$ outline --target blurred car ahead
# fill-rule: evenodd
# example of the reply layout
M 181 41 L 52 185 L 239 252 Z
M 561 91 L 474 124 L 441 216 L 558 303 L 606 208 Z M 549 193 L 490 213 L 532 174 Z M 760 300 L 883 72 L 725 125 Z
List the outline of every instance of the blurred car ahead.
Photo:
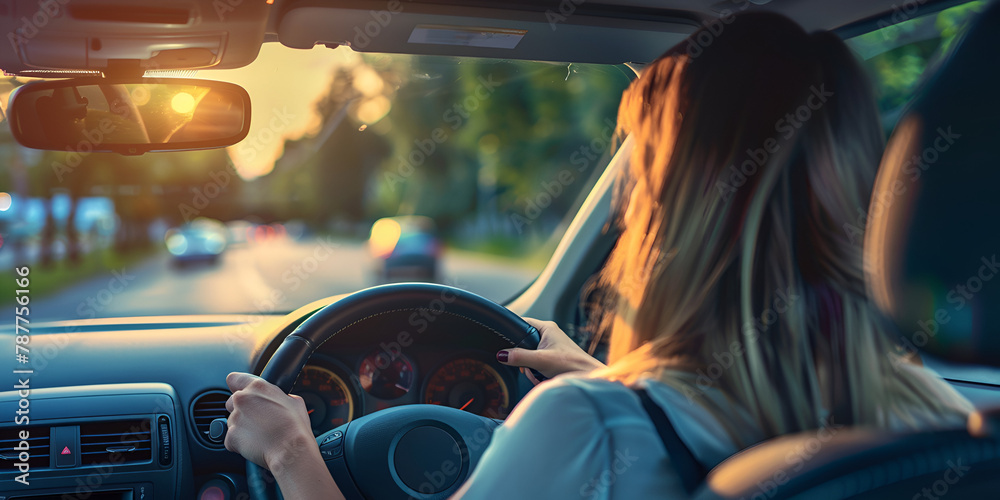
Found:
M 248 243 L 255 226 L 253 223 L 243 220 L 236 220 L 225 223 L 225 227 L 227 232 L 227 247 L 233 247 L 244 246 Z
M 206 262 L 212 264 L 217 262 L 227 246 L 228 234 L 227 229 L 220 221 L 204 218 L 200 218 L 178 227 L 168 230 L 165 236 L 165 244 L 173 259 L 173 265 L 181 267 L 194 262 Z
M 375 271 L 379 281 L 383 282 L 414 281 L 436 281 L 442 246 L 433 220 L 423 216 L 400 216 L 379 219 L 372 226 L 368 243 L 368 248 L 375 260 Z

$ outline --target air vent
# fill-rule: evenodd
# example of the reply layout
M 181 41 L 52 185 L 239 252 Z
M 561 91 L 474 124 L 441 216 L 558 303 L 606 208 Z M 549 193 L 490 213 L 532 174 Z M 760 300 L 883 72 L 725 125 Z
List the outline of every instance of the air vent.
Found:
M 48 427 L 24 427 L 16 426 L 0 428 L 0 468 L 7 470 L 13 467 L 13 463 L 17 461 L 21 450 L 16 449 L 21 443 L 20 432 L 26 430 L 28 434 L 29 458 L 28 464 L 31 469 L 50 467 L 49 451 L 50 433 Z
M 143 420 L 134 420 L 88 423 L 80 425 L 80 452 L 82 466 L 110 464 L 118 465 L 127 463 L 148 462 L 152 459 L 150 422 L 147 418 Z
M 204 393 L 196 398 L 191 405 L 191 419 L 196 429 L 199 440 L 207 446 L 215 448 L 221 448 L 222 444 L 211 443 L 208 438 L 210 423 L 217 418 L 228 418 L 229 413 L 226 409 L 226 403 L 231 394 L 230 392 L 218 390 Z

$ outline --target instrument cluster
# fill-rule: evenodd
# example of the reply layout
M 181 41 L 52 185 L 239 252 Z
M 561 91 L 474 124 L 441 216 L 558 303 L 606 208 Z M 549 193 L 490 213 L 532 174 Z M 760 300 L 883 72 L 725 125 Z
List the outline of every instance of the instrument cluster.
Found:
M 313 431 L 317 436 L 359 417 L 386 408 L 408 404 L 432 404 L 449 406 L 494 419 L 505 419 L 517 397 L 510 390 L 517 387 L 518 372 L 493 360 L 494 353 L 467 351 L 456 353 L 414 349 L 407 353 L 381 345 L 377 348 L 350 353 L 316 353 L 302 370 L 291 392 L 303 398 L 308 409 Z

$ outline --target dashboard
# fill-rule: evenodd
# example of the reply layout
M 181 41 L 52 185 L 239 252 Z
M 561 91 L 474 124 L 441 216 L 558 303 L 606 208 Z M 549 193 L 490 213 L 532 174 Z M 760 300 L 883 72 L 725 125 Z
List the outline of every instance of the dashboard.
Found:
M 32 374 L 26 376 L 30 389 L 30 485 L 14 481 L 21 474 L 15 467 L 20 428 L 9 419 L 0 420 L 0 498 L 7 500 L 49 500 L 90 481 L 96 482 L 88 498 L 108 499 L 131 498 L 247 498 L 246 461 L 208 438 L 208 426 L 214 418 L 227 416 L 224 405 L 229 394 L 224 381 L 231 371 L 260 373 L 283 339 L 323 304 L 313 304 L 287 316 L 254 315 L 103 319 L 32 325 Z M 517 370 L 496 362 L 495 351 L 508 346 L 481 331 L 482 325 L 444 315 L 431 322 L 414 321 L 409 312 L 389 313 L 345 331 L 318 347 L 296 379 L 292 392 L 304 398 L 316 436 L 356 418 L 387 408 L 422 403 L 448 406 L 499 420 L 505 418 L 532 386 Z M 0 413 L 13 415 L 22 399 L 17 391 L 0 392 Z M 0 373 L 26 368 L 0 358 Z M 108 435 L 108 443 L 92 436 Z M 135 428 L 145 432 L 136 439 Z

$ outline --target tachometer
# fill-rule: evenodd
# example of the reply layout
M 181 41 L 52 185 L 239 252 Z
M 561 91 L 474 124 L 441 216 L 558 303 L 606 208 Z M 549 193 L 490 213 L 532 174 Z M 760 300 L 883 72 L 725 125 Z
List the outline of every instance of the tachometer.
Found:
M 316 435 L 320 434 L 350 421 L 354 413 L 354 401 L 348 386 L 339 376 L 329 369 L 313 365 L 307 365 L 302 371 L 291 392 L 303 398 L 308 411 L 313 431 Z
M 509 394 L 507 386 L 499 373 L 491 365 L 473 359 L 463 358 L 451 361 L 439 368 L 428 380 L 424 396 L 424 403 L 443 405 L 461 409 L 475 414 L 492 418 L 502 419 L 506 417 L 509 411 Z

